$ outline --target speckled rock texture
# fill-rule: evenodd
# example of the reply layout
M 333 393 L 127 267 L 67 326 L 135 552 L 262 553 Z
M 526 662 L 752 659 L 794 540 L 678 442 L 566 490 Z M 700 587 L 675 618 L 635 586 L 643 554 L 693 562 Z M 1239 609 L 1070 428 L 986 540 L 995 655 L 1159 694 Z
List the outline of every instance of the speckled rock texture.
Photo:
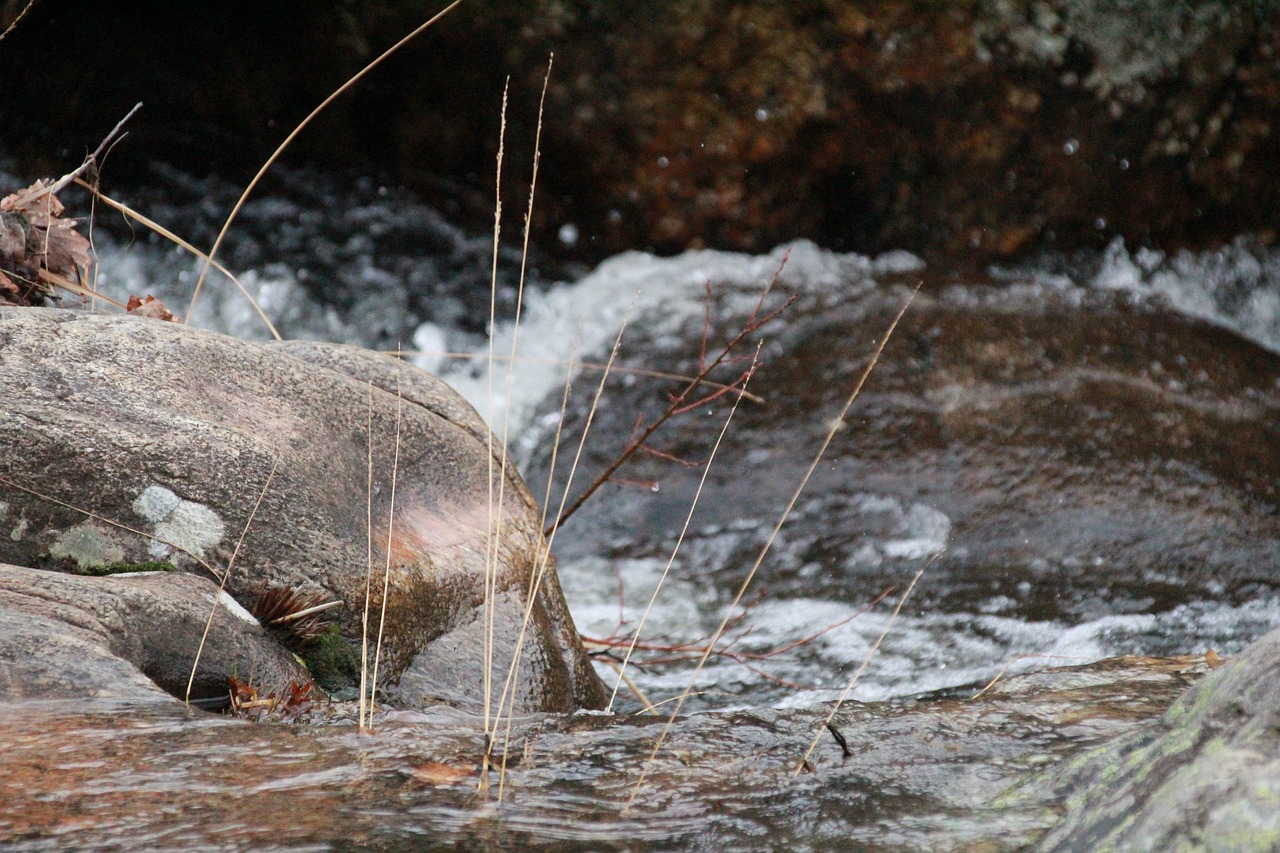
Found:
M 523 184 L 531 154 L 534 118 L 548 54 L 556 55 L 547 101 L 535 242 L 554 247 L 561 226 L 575 226 L 566 254 L 590 259 L 625 248 L 699 246 L 760 250 L 797 236 L 833 247 L 873 251 L 894 248 L 988 261 L 1040 248 L 1101 247 L 1116 236 L 1169 248 L 1212 245 L 1250 230 L 1272 239 L 1280 182 L 1280 7 L 1268 2 L 1092 0 L 899 0 L 679 1 L 660 5 L 547 0 L 524 4 L 469 0 L 331 107 L 297 142 L 291 155 L 388 171 L 401 181 L 447 196 L 482 219 L 488 217 L 503 80 L 512 77 L 507 144 L 508 188 Z M 247 11 L 228 3 L 92 10 L 65 0 L 47 0 L 5 40 L 0 67 L 8 92 L 0 117 L 10 129 L 34 122 L 41 130 L 8 138 L 57 174 L 81 155 L 139 99 L 147 103 L 108 172 L 122 177 L 159 158 L 189 170 L 248 176 L 301 117 L 365 63 L 440 9 L 436 2 L 270 4 Z M 49 63 L 50 51 L 76 61 Z
M 359 648 L 367 578 L 372 567 L 371 623 L 376 631 L 383 606 L 384 555 L 390 552 L 380 681 L 392 701 L 413 708 L 436 702 L 479 708 L 483 681 L 483 594 L 486 566 L 494 566 L 496 591 L 493 670 L 500 691 L 524 621 L 530 576 L 544 549 L 535 505 L 512 467 L 503 484 L 481 420 L 443 382 L 384 356 L 348 347 L 306 343 L 260 345 L 153 320 L 50 309 L 0 309 L 0 545 L 0 561 L 49 570 L 81 571 L 114 563 L 165 560 L 208 579 L 230 570 L 226 590 L 248 610 L 266 585 L 344 603 L 330 614 L 353 650 Z M 567 710 L 599 704 L 601 688 L 582 650 L 550 563 L 531 612 L 514 699 L 517 709 Z M 348 668 L 358 670 L 358 656 L 348 655 Z

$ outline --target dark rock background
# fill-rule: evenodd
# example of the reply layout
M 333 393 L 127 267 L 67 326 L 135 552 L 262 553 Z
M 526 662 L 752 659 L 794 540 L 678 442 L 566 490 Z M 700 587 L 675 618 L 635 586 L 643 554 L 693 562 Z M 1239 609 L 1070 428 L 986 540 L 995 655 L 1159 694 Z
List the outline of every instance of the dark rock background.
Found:
M 580 0 L 469 0 L 338 101 L 296 144 L 288 160 L 373 170 L 440 197 L 481 224 L 490 214 L 502 79 L 511 74 L 507 209 L 521 209 L 540 85 L 549 51 L 556 52 L 544 131 L 544 166 L 535 240 L 550 248 L 561 225 L 572 222 L 583 238 L 562 252 L 588 261 L 627 247 L 674 251 L 698 245 L 759 251 L 788 238 L 809 237 L 829 247 L 867 251 L 901 247 L 927 256 L 986 261 L 1034 251 L 1100 247 L 1116 236 L 1169 249 L 1212 246 L 1248 230 L 1272 241 L 1279 183 L 1280 10 L 1273 2 L 1082 0 L 896 0 L 633 4 Z M 0 45 L 3 143 L 37 173 L 70 168 L 139 99 L 147 104 L 110 160 L 108 178 L 131 181 L 157 160 L 242 181 L 311 108 L 368 60 L 440 8 L 435 2 L 108 3 L 43 0 Z M 25 3 L 11 0 L 0 7 L 0 23 L 7 23 Z

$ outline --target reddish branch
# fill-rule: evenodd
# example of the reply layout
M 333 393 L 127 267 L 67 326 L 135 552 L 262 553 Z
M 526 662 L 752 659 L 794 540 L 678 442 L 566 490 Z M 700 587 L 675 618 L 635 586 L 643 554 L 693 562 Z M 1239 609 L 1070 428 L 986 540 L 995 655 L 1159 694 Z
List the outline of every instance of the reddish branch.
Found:
M 645 446 L 646 441 L 671 418 L 705 405 L 732 391 L 741 392 L 742 387 L 760 365 L 754 360 L 734 381 L 717 386 L 713 391 L 693 400 L 694 393 L 708 382 L 708 376 L 723 364 L 734 363 L 730 356 L 743 341 L 777 317 L 795 300 L 791 296 L 778 308 L 762 314 L 765 301 L 788 260 L 789 252 L 764 288 L 757 303 L 742 328 L 711 362 L 707 364 L 707 342 L 710 324 L 710 287 L 708 283 L 708 296 L 699 361 L 700 371 L 680 393 L 671 396 L 669 405 L 663 413 L 632 436 L 625 448 L 595 480 L 544 529 L 544 535 L 549 537 L 589 499 L 603 484 L 610 481 L 621 467 L 637 452 L 642 451 L 666 458 L 675 458 Z

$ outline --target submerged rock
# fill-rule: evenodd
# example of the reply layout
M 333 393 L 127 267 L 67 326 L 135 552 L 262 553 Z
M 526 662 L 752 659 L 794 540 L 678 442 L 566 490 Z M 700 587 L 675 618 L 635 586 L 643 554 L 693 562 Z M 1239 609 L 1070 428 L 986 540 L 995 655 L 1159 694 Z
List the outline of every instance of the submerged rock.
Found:
M 890 581 L 902 583 L 936 554 L 912 600 L 918 611 L 1072 625 L 1119 617 L 1190 619 L 1203 601 L 1238 607 L 1276 595 L 1280 587 L 1280 357 L 1230 332 L 1118 294 L 1039 286 L 996 288 L 974 286 L 921 293 L 909 310 L 759 570 L 754 587 L 779 596 L 860 603 Z M 674 571 L 730 595 L 753 561 L 907 291 L 881 288 L 853 297 L 806 293 L 767 334 L 766 362 L 749 387 L 766 402 L 741 406 L 716 458 Z M 556 541 L 564 559 L 601 552 L 614 559 L 667 557 L 701 476 L 660 459 L 637 457 L 619 473 L 626 480 L 661 483 L 660 492 L 617 487 L 567 525 Z M 659 413 L 667 402 L 651 387 L 619 383 L 607 389 L 593 428 L 594 435 L 628 435 L 637 412 Z M 664 427 L 657 449 L 687 459 L 703 459 L 729 408 L 719 401 Z M 686 353 L 697 353 L 702 323 L 690 321 L 679 333 L 631 343 L 646 367 L 663 362 L 696 371 Z M 588 481 L 619 449 L 601 440 L 580 477 Z M 572 445 L 586 416 L 579 410 L 567 421 L 564 441 Z M 1204 651 L 1182 634 L 1161 653 Z M 719 319 L 713 337 L 740 321 Z
M 157 321 L 46 309 L 0 310 L 0 488 L 0 560 L 48 570 L 81 571 L 106 564 L 162 559 L 207 577 L 229 571 L 226 590 L 249 610 L 264 589 L 291 590 L 344 605 L 330 613 L 349 646 L 345 678 L 356 678 L 367 578 L 372 572 L 371 623 L 375 632 L 385 611 L 379 683 L 394 702 L 415 708 L 437 701 L 477 708 L 483 700 L 484 596 L 486 566 L 494 575 L 493 666 L 496 698 L 522 633 L 530 578 L 544 550 L 536 508 L 512 466 L 502 481 L 482 421 L 441 382 L 410 367 L 359 349 L 319 344 L 258 345 Z M 517 709 L 564 710 L 599 704 L 602 695 L 564 603 L 550 562 L 530 614 L 514 700 Z M 383 601 L 383 569 L 388 551 L 390 570 Z

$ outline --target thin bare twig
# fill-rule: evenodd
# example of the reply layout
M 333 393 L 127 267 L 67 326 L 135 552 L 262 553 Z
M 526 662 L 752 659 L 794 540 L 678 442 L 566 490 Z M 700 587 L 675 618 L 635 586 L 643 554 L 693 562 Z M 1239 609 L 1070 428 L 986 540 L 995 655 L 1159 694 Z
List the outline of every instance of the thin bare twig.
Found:
M 86 172 L 97 167 L 97 160 L 108 147 L 114 138 L 121 133 L 126 122 L 143 106 L 140 101 L 125 115 L 102 141 L 94 152 L 87 156 L 80 166 L 63 176 L 46 188 L 45 192 L 54 196 L 70 183 Z
M 746 338 L 773 320 L 789 306 L 794 299 L 789 299 L 781 306 L 765 315 L 760 315 L 764 302 L 788 260 L 788 254 L 782 260 L 779 267 L 763 290 L 758 302 L 741 331 L 726 345 L 712 362 L 706 365 L 679 394 L 674 396 L 670 404 L 664 412 L 641 431 L 614 460 L 571 504 L 558 515 L 554 523 L 544 530 L 544 535 L 549 535 L 566 521 L 637 452 L 644 443 L 671 418 L 687 410 L 686 406 L 691 395 L 714 370 L 727 360 L 735 348 Z M 740 376 L 732 385 L 742 384 L 745 376 Z M 722 391 L 712 396 L 718 396 Z
M 621 366 L 615 366 L 611 369 L 613 373 L 684 382 L 692 382 L 697 378 L 686 374 L 668 372 L 645 368 Z M 599 362 L 585 361 L 570 361 L 521 354 L 516 360 L 528 363 L 571 366 L 581 370 L 603 371 L 605 365 Z M 454 360 L 469 360 L 490 359 L 488 355 L 481 353 L 420 350 L 402 350 L 401 355 L 423 355 Z M 707 387 L 725 389 L 725 392 L 760 405 L 765 404 L 765 399 L 753 393 L 747 392 L 736 386 L 703 379 L 701 384 Z M 491 358 L 496 361 L 508 360 L 506 356 L 495 355 Z M 388 350 L 379 350 L 383 353 L 393 355 L 398 351 Z

